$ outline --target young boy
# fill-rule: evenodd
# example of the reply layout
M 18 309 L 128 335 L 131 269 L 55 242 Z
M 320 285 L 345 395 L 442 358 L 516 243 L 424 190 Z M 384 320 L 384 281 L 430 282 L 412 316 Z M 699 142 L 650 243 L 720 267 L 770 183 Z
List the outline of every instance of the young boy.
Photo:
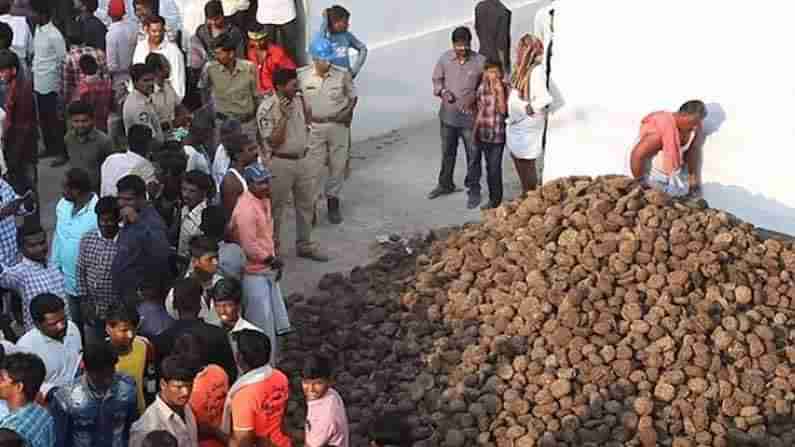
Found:
M 81 77 L 78 82 L 78 98 L 73 98 L 74 101 L 78 99 L 93 106 L 95 124 L 96 128 L 101 130 L 107 134 L 108 128 L 108 118 L 110 114 L 113 98 L 112 82 L 109 76 L 103 75 L 99 73 L 99 66 L 96 59 L 91 54 L 85 54 L 79 60 L 79 67 L 84 76 Z
M 480 179 L 482 174 L 481 159 L 485 158 L 486 162 L 487 180 L 489 191 L 489 201 L 481 209 L 491 209 L 497 207 L 501 204 L 503 195 L 502 160 L 506 137 L 507 100 L 511 87 L 504 81 L 504 76 L 501 64 L 497 61 L 487 61 L 485 65 L 481 83 L 476 92 L 477 112 L 473 134 L 474 152 L 469 160 L 468 175 L 466 182 L 469 189 L 469 197 L 467 207 L 471 209 L 476 207 L 481 203 L 480 186 Z
M 202 293 L 200 302 L 201 308 L 198 317 L 211 325 L 222 326 L 214 307 L 210 291 L 222 277 L 218 272 L 218 242 L 205 236 L 197 235 L 190 240 L 189 252 L 190 256 L 190 266 L 184 277 L 189 278 L 194 278 L 202 285 Z M 165 306 L 169 314 L 176 319 L 180 319 L 175 304 L 174 289 L 172 289 L 166 297 Z
M 354 36 L 349 30 L 350 12 L 345 8 L 339 5 L 334 5 L 324 11 L 323 18 L 321 26 L 320 35 L 331 41 L 335 56 L 330 63 L 349 70 L 353 79 L 357 76 L 361 70 L 366 60 L 368 51 L 366 45 Z M 357 56 L 355 65 L 351 67 L 349 51 L 352 48 L 357 51 Z
M 349 447 L 349 428 L 344 403 L 337 391 L 332 388 L 332 372 L 329 359 L 319 356 L 312 356 L 306 359 L 302 371 L 302 387 L 308 407 L 305 431 L 305 447 Z
M 137 391 L 137 397 L 139 414 L 143 413 L 147 405 L 154 401 L 157 390 L 156 358 L 153 346 L 147 339 L 136 334 L 138 324 L 140 320 L 137 312 L 128 306 L 120 305 L 109 311 L 106 323 L 106 331 L 110 344 L 118 355 L 118 362 L 116 366 L 116 371 L 130 376 L 135 380 Z

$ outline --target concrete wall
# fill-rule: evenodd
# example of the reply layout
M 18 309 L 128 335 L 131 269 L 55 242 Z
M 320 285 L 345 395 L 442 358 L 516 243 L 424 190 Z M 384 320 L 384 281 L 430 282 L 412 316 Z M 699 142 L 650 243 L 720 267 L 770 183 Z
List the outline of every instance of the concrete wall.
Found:
M 450 36 L 454 28 L 461 25 L 472 26 L 475 1 L 467 0 L 405 0 L 399 1 L 373 0 L 305 0 L 310 31 L 315 33 L 319 26 L 322 10 L 334 4 L 340 4 L 351 10 L 351 31 L 369 47 L 368 60 L 363 71 L 356 81 L 360 99 L 353 128 L 353 138 L 359 140 L 386 133 L 391 130 L 410 126 L 435 119 L 439 101 L 432 96 L 431 73 L 440 54 L 451 47 Z M 545 3 L 541 0 L 503 0 L 513 12 L 512 34 L 514 43 L 522 33 L 531 31 L 535 11 Z
M 795 63 L 787 56 L 795 31 L 789 20 L 793 8 L 789 2 L 759 0 L 751 10 L 744 2 L 675 0 L 632 2 L 621 0 L 584 1 L 560 0 L 556 15 L 557 32 L 553 60 L 553 78 L 563 105 L 551 120 L 546 172 L 547 178 L 577 174 L 627 173 L 628 154 L 636 140 L 640 120 L 648 112 L 664 109 L 675 110 L 683 101 L 698 97 L 706 102 L 711 112 L 705 127 L 709 134 L 703 153 L 704 196 L 713 207 L 727 209 L 745 220 L 770 229 L 795 234 L 795 136 L 790 111 L 795 99 Z

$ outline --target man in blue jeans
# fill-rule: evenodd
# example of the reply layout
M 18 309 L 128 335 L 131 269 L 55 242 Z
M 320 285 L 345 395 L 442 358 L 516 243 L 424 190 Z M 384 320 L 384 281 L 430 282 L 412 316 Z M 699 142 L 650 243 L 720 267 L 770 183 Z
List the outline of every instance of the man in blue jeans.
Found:
M 447 51 L 441 56 L 434 69 L 432 78 L 435 96 L 442 99 L 439 115 L 440 120 L 441 148 L 442 158 L 438 184 L 428 195 L 429 200 L 455 192 L 453 177 L 459 139 L 463 140 L 468 162 L 474 149 L 473 142 L 473 128 L 476 109 L 476 92 L 480 82 L 485 63 L 485 57 L 476 53 L 471 50 L 472 33 L 465 27 L 458 27 L 453 32 L 452 37 L 453 49 Z M 468 204 L 476 202 L 475 207 L 480 203 L 480 188 L 479 184 L 466 185 L 470 190 Z

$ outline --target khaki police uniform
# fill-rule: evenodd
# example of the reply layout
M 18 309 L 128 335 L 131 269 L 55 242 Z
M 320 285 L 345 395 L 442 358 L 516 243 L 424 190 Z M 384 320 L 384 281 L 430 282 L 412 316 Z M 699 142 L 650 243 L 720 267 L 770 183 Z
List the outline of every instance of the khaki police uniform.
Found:
M 228 119 L 236 119 L 241 122 L 243 132 L 257 142 L 257 122 L 256 118 L 258 93 L 257 88 L 257 72 L 256 67 L 251 61 L 237 58 L 235 67 L 231 70 L 216 61 L 212 61 L 206 64 L 203 70 L 197 88 L 209 91 L 212 97 L 212 101 L 215 109 L 216 129 L 220 129 L 222 123 Z
M 303 98 L 299 95 L 292 100 L 287 109 L 287 126 L 284 144 L 272 148 L 267 142 L 283 115 L 280 106 L 280 97 L 273 91 L 265 96 L 257 111 L 257 122 L 263 146 L 272 156 L 270 166 L 273 173 L 272 187 L 272 212 L 274 223 L 274 239 L 279 240 L 281 219 L 292 193 L 296 216 L 296 246 L 299 253 L 306 253 L 314 251 L 311 235 L 313 227 L 314 207 L 318 182 L 326 154 L 322 147 L 308 149 L 309 127 Z
M 298 72 L 298 83 L 310 107 L 312 118 L 312 127 L 309 138 L 309 150 L 322 150 L 326 151 L 329 167 L 329 176 L 325 186 L 325 193 L 328 198 L 340 198 L 349 156 L 349 129 L 342 123 L 332 121 L 339 113 L 348 108 L 356 98 L 356 94 L 350 73 L 346 70 L 338 68 L 332 65 L 327 74 L 322 77 L 316 74 L 313 66 L 302 67 Z
M 130 127 L 137 124 L 143 125 L 149 127 L 152 131 L 154 139 L 161 143 L 164 141 L 164 137 L 159 118 L 153 103 L 151 97 L 145 95 L 136 89 L 134 89 L 127 97 L 124 103 L 123 110 L 123 119 L 125 131 L 129 132 Z

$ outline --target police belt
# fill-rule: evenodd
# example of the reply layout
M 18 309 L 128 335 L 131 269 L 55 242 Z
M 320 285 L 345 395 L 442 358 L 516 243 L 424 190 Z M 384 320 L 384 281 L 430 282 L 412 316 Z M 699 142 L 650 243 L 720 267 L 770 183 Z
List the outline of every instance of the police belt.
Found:
M 295 161 L 300 160 L 306 157 L 308 150 L 305 150 L 303 153 L 299 154 L 290 154 L 275 152 L 271 153 L 274 158 L 278 158 L 282 159 L 291 160 Z

